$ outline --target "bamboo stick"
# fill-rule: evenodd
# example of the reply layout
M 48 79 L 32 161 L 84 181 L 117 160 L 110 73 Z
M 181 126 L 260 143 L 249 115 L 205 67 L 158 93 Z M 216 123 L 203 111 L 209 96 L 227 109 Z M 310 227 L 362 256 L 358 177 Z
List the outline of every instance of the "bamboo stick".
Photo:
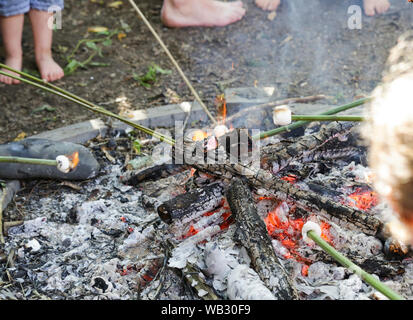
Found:
M 347 116 L 329 115 L 292 115 L 291 120 L 294 121 L 348 121 L 355 122 L 364 121 L 365 119 L 364 117 L 360 116 L 355 116 L 351 115 Z
M 25 164 L 42 165 L 53 166 L 57 166 L 58 162 L 55 160 L 44 159 L 28 158 L 19 157 L 7 156 L 0 156 L 0 163 L 14 163 Z
M 365 271 L 351 261 L 336 250 L 320 237 L 311 229 L 307 234 L 309 238 L 310 238 L 315 242 L 325 251 L 343 266 L 353 271 L 363 280 L 379 291 L 387 297 L 392 300 L 405 300 L 404 298 L 385 285 L 370 274 Z

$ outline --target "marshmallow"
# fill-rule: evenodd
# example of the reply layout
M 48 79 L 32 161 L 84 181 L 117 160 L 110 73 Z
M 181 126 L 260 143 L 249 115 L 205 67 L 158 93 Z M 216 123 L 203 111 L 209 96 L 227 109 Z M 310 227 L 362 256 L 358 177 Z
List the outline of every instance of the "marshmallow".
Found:
M 275 125 L 280 125 L 282 126 L 291 124 L 292 120 L 292 114 L 290 109 L 288 106 L 284 105 L 285 106 L 279 106 L 274 108 L 273 111 L 273 121 Z
M 70 161 L 67 157 L 63 155 L 60 155 L 56 157 L 57 165 L 57 169 L 62 172 L 64 173 L 68 173 L 69 172 L 71 168 L 70 167 Z
M 313 240 L 307 236 L 309 231 L 314 231 L 320 237 L 322 232 L 320 227 L 318 224 L 311 221 L 309 221 L 305 223 L 302 229 L 302 233 L 303 239 L 307 244 L 313 243 Z
M 229 132 L 229 128 L 228 130 L 227 126 L 223 125 L 217 125 L 214 129 L 213 131 L 215 136 L 218 138 L 224 135 Z

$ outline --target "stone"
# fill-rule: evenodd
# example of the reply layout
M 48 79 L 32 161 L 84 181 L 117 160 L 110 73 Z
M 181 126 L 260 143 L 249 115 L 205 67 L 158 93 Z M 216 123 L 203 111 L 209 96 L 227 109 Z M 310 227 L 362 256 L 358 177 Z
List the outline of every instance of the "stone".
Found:
M 184 102 L 182 103 L 150 108 L 146 109 L 135 110 L 129 113 L 127 119 L 135 123 L 154 129 L 160 127 L 166 127 L 170 128 L 175 126 L 175 121 L 184 121 L 188 114 L 188 112 L 191 108 L 191 112 L 188 123 L 198 120 L 204 121 L 208 120 L 207 115 L 198 102 Z M 130 126 L 120 121 L 113 121 L 112 127 L 116 129 L 123 129 L 130 128 Z
M 79 153 L 79 165 L 71 172 L 66 174 L 59 171 L 56 167 L 52 166 L 24 164 L 8 163 L 2 163 L 0 166 L 0 178 L 5 179 L 33 179 L 37 178 L 52 179 L 75 180 L 85 180 L 96 176 L 100 170 L 100 166 L 90 151 L 84 146 L 68 142 L 58 142 L 46 139 L 34 139 L 30 138 L 16 142 L 0 145 L 0 156 L 10 156 L 45 159 L 54 159 L 59 155 L 71 154 L 77 150 Z
M 275 87 L 268 86 L 270 87 L 249 87 L 233 88 L 229 88 L 225 90 L 225 96 L 227 107 L 237 106 L 241 105 L 245 106 L 250 105 L 255 105 L 267 103 L 273 100 L 272 96 L 275 91 Z
M 97 119 L 90 120 L 78 123 L 60 128 L 48 131 L 43 132 L 39 134 L 29 137 L 32 139 L 46 139 L 54 141 L 62 141 L 75 143 L 82 144 L 98 136 L 98 135 L 105 136 L 107 132 L 108 128 L 101 119 Z

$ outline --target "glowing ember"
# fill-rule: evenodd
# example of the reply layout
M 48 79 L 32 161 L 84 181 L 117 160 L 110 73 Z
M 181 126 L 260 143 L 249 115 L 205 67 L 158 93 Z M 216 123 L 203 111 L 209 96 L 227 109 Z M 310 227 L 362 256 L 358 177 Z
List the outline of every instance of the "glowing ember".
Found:
M 301 272 L 302 275 L 306 277 L 308 276 L 308 273 L 309 265 L 304 264 L 302 267 Z
M 280 179 L 291 183 L 292 184 L 296 183 L 298 178 L 297 177 L 297 176 L 290 174 L 288 175 L 283 177 Z
M 211 216 L 215 214 L 220 215 L 220 222 L 219 226 L 221 230 L 225 230 L 226 229 L 230 226 L 233 221 L 232 213 L 231 212 L 229 207 L 226 203 L 225 199 L 223 199 L 217 209 L 207 212 L 203 214 L 204 217 Z M 194 227 L 194 225 L 191 225 L 187 233 L 181 237 L 181 240 L 184 239 L 188 238 L 195 235 L 199 232 L 202 231 L 203 228 L 199 230 Z
M 287 251 L 282 255 L 286 259 L 290 259 L 294 258 L 297 262 L 304 263 L 302 274 L 307 274 L 308 265 L 312 262 L 302 257 L 301 257 L 297 250 L 299 241 L 302 239 L 301 230 L 308 219 L 301 218 L 293 219 L 288 215 L 291 211 L 286 203 L 282 203 L 278 207 L 268 213 L 267 217 L 264 220 L 269 234 L 272 238 L 277 240 Z M 331 226 L 327 222 L 322 222 L 320 225 L 322 232 L 321 237 L 332 245 L 332 238 L 329 230 Z
M 356 191 L 348 196 L 351 200 L 347 204 L 351 206 L 363 210 L 368 210 L 377 205 L 378 203 L 378 196 L 376 192 L 367 190 L 368 191 L 362 191 L 362 189 L 357 187 Z
M 201 141 L 208 137 L 208 133 L 205 132 L 201 130 L 197 130 L 193 133 L 192 140 L 195 141 Z

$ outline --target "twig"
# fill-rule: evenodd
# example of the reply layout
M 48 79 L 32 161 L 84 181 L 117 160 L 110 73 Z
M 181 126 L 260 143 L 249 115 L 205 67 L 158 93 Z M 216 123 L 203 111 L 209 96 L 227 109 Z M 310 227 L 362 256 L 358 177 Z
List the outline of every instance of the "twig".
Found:
M 197 92 L 192 85 L 167 47 L 158 34 L 133 0 L 129 0 L 130 3 L 135 10 L 146 25 L 150 30 L 165 52 L 175 67 L 186 84 L 196 99 L 214 124 L 217 125 L 218 123 L 212 115 L 206 106 L 202 101 Z

